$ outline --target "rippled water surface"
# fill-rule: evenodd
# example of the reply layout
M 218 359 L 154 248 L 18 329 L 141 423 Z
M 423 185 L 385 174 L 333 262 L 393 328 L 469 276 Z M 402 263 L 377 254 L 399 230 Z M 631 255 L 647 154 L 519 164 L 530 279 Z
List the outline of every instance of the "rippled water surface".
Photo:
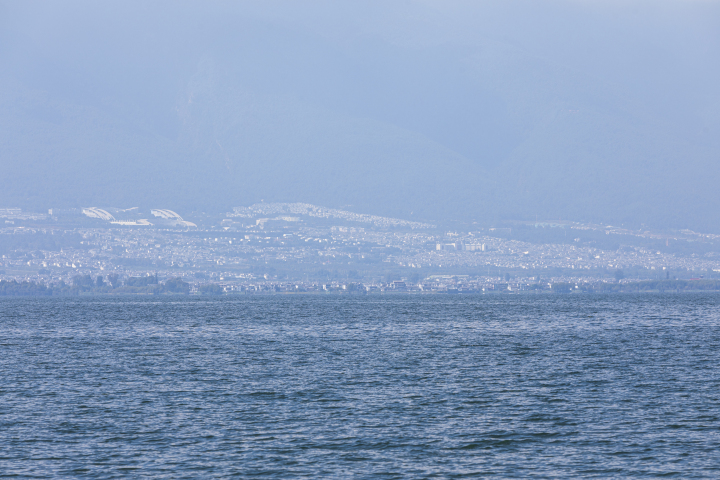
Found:
M 272 296 L 205 298 L 151 298 L 0 299 L 0 474 L 24 477 L 287 477 L 640 477 L 673 476 L 682 477 L 720 477 L 720 295 L 550 296 Z

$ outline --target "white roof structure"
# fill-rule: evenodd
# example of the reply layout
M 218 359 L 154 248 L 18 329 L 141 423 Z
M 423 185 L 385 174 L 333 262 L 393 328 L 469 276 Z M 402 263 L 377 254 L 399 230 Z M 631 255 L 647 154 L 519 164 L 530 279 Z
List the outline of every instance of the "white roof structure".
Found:
M 178 220 L 182 221 L 181 216 L 175 212 L 167 209 L 154 209 L 150 211 L 152 215 L 170 220 Z
M 82 211 L 83 214 L 91 218 L 96 218 L 112 222 L 116 220 L 110 213 L 104 210 L 100 209 L 96 207 L 90 207 L 88 208 L 83 208 Z
M 157 217 L 160 217 L 164 219 L 173 221 L 176 226 L 189 227 L 198 227 L 194 223 L 183 220 L 181 216 L 175 212 L 167 209 L 152 209 L 151 214 Z

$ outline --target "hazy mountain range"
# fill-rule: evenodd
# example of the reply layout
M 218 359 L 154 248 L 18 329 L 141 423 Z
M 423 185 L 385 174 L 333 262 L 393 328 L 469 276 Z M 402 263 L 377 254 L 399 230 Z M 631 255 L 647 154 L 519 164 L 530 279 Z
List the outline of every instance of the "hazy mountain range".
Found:
M 445 220 L 492 222 L 501 219 L 553 218 L 720 231 L 720 3 L 697 1 L 610 2 L 579 1 L 427 2 L 0 2 L 0 205 L 37 209 L 99 205 L 154 205 L 181 211 L 204 210 L 222 211 L 260 201 L 310 203 L 433 223 Z

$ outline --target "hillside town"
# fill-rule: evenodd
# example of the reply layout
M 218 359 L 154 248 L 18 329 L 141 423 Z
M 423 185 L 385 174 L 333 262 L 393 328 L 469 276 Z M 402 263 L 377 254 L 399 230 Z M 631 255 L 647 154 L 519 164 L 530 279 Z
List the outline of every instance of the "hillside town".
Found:
M 448 231 L 434 225 L 302 204 L 261 203 L 212 217 L 202 217 L 188 221 L 170 209 L 153 209 L 147 214 L 139 209 L 113 209 L 92 207 L 70 210 L 50 209 L 47 214 L 25 212 L 16 208 L 0 209 L 0 280 L 16 284 L 31 283 L 47 286 L 93 286 L 120 293 L 119 288 L 160 284 L 169 280 L 185 282 L 189 293 L 211 291 L 218 293 L 339 292 L 413 292 L 422 293 L 509 292 L 553 290 L 553 285 L 567 285 L 578 290 L 650 280 L 707 280 L 720 278 L 720 250 L 717 236 L 686 231 L 658 233 L 597 225 L 540 222 L 481 228 L 470 231 Z M 518 238 L 524 236 L 541 235 L 554 236 L 552 242 Z

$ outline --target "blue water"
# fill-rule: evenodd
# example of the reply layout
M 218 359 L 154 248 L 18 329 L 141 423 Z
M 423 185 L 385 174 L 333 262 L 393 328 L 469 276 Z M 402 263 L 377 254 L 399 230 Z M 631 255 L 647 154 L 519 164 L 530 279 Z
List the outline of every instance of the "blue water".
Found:
M 262 296 L 210 298 L 100 298 L 0 299 L 0 474 L 39 478 L 186 477 L 440 478 L 467 477 L 719 477 L 720 469 L 720 294 L 647 295 L 497 296 Z

